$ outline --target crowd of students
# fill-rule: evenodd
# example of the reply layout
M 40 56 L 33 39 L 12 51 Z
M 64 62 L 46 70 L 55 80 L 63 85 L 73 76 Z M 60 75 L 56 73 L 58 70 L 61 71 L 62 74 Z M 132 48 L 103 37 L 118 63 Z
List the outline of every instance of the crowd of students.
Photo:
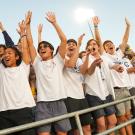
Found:
M 19 24 L 18 34 L 21 35 L 16 46 L 4 28 L 2 23 L 0 21 L 0 30 L 1 30 L 5 40 L 5 44 L 0 44 L 0 124 L 0 130 L 16 126 L 23 124 L 50 118 L 72 112 L 100 105 L 129 97 L 135 94 L 135 53 L 128 47 L 128 41 L 130 30 L 130 22 L 125 18 L 126 27 L 123 38 L 118 48 L 117 49 L 111 40 L 107 40 L 102 43 L 98 25 L 100 22 L 98 17 L 93 17 L 93 23 L 94 27 L 95 39 L 91 39 L 87 42 L 86 49 L 80 53 L 80 47 L 85 34 L 80 35 L 77 41 L 74 39 L 67 39 L 66 36 L 60 27 L 53 12 L 48 12 L 46 15 L 46 20 L 53 26 L 57 33 L 60 40 L 60 43 L 54 56 L 54 47 L 50 42 L 42 40 L 43 25 L 38 25 L 38 46 L 37 51 L 34 45 L 31 30 L 31 22 L 32 12 L 28 11 L 24 20 L 22 20 Z M 119 124 L 123 123 L 134 117 L 135 117 L 135 102 L 126 101 L 126 102 L 121 103 L 93 111 L 93 112 L 81 115 L 80 118 L 84 135 L 89 135 L 102 132 L 106 130 L 114 127 Z M 32 135 L 36 134 L 41 135 L 49 135 L 52 131 L 59 135 L 63 135 L 70 134 L 70 130 L 75 135 L 80 135 L 74 118 L 62 120 L 33 129 L 20 132 L 13 134 L 20 135 Z M 133 126 L 129 124 L 118 131 L 122 135 L 133 135 Z M 113 131 L 110 135 L 115 135 Z M 93 123 L 95 123 L 93 128 Z

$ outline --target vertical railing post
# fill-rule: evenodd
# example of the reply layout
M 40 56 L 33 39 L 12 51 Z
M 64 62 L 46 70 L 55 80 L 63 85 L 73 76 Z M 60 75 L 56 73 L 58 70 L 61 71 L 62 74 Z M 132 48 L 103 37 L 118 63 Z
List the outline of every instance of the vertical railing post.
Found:
M 78 113 L 75 115 L 75 117 L 76 121 L 80 135 L 83 135 L 83 132 L 80 120 Z

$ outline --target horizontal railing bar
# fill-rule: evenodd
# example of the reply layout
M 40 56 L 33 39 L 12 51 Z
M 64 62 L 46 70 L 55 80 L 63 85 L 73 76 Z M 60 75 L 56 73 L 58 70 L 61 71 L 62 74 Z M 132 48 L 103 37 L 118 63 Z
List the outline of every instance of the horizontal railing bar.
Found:
M 135 122 L 135 118 L 133 119 L 118 125 L 113 128 L 107 130 L 101 133 L 95 134 L 98 135 L 106 135 L 121 128 L 126 126 Z
M 55 117 L 52 118 L 39 121 L 26 124 L 10 128 L 2 130 L 0 130 L 0 135 L 3 135 L 16 132 L 24 130 L 31 128 L 33 128 L 44 125 L 50 123 L 64 119 L 72 117 L 75 117 L 76 113 L 79 115 L 90 112 L 96 110 L 107 107 L 113 105 L 123 102 L 134 99 L 135 97 L 135 96 L 131 96 L 133 97 L 124 98 L 126 99 L 119 100 L 105 104 L 90 108 L 74 112 L 70 113 Z

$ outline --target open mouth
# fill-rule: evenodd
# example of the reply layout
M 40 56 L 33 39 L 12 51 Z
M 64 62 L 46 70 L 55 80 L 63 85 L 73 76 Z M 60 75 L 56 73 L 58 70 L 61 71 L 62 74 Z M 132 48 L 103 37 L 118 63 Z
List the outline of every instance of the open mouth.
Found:
M 8 58 L 5 59 L 6 63 L 7 62 L 11 60 Z
M 111 50 L 113 50 L 113 47 L 108 48 Z
M 94 48 L 92 48 L 93 53 L 96 49 Z
M 45 51 L 41 51 L 42 54 L 45 54 L 47 52 Z
M 69 51 L 73 51 L 75 49 L 71 48 L 70 47 Z
M 7 63 L 11 60 L 8 58 L 6 58 L 4 59 L 5 63 Z

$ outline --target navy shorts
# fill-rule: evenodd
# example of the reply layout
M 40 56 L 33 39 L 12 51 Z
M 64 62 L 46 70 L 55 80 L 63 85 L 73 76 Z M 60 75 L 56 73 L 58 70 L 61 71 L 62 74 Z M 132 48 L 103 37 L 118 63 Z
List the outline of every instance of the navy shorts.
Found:
M 90 107 L 93 107 L 105 104 L 113 101 L 112 95 L 108 95 L 106 98 L 106 100 L 101 100 L 99 97 L 87 94 L 86 95 L 86 96 L 88 103 Z M 97 119 L 103 116 L 108 116 L 116 113 L 115 107 L 113 106 L 109 106 L 107 107 L 93 111 L 94 112 L 91 112 L 94 119 Z

